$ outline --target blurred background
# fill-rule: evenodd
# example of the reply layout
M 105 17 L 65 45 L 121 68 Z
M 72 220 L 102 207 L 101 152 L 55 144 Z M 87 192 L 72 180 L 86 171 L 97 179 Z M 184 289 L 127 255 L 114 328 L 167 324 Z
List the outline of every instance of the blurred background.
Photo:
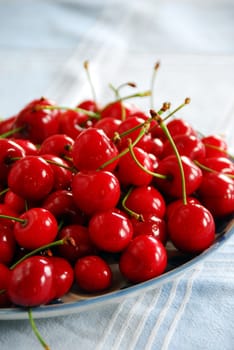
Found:
M 214 64 L 212 86 L 216 79 L 218 89 L 222 90 L 222 83 L 226 84 L 228 72 L 226 68 L 230 65 L 230 75 L 234 56 L 234 0 L 143 0 L 46 0 L 42 1 L 24 0 L 0 0 L 0 94 L 1 98 L 0 113 L 1 117 L 7 117 L 15 113 L 30 100 L 46 94 L 51 94 L 52 99 L 57 98 L 61 99 L 61 85 L 65 80 L 69 80 L 69 85 L 73 90 L 77 85 L 72 86 L 72 80 L 77 79 L 80 85 L 84 83 L 81 69 L 82 63 L 85 59 L 96 62 L 100 62 L 102 68 L 112 63 L 112 70 L 118 70 L 118 62 L 122 62 L 127 53 L 131 60 L 137 57 L 136 64 L 132 63 L 135 70 L 136 80 L 138 73 L 141 80 L 141 69 L 147 69 L 147 75 L 145 79 L 149 80 L 150 72 L 152 61 L 146 58 L 155 56 L 155 60 L 161 59 L 165 65 L 165 81 L 168 87 L 168 96 L 176 90 L 175 78 L 178 82 L 178 75 L 174 76 L 171 64 L 177 65 L 177 74 L 182 65 L 187 72 L 182 78 L 185 82 L 190 80 L 192 68 L 195 78 L 199 72 L 204 75 L 204 79 L 211 79 L 206 77 L 206 69 L 202 64 L 204 57 L 206 64 L 211 56 L 210 65 Z M 189 58 L 195 56 L 198 62 L 197 71 L 188 64 Z M 96 80 L 97 87 L 101 86 L 104 70 L 99 75 Z M 170 74 L 169 79 L 172 83 L 172 91 L 168 85 L 166 74 Z M 125 74 L 130 70 L 126 69 Z

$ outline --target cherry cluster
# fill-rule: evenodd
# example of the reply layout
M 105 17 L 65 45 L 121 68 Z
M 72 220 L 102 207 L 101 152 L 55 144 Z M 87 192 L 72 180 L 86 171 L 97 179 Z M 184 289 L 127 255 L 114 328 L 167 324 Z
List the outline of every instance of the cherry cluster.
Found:
M 109 263 L 113 258 L 117 263 L 122 277 L 131 283 L 138 283 L 155 277 L 165 272 L 168 260 L 167 243 L 171 242 L 182 253 L 194 255 L 206 250 L 215 241 L 216 221 L 234 214 L 234 168 L 225 140 L 217 135 L 202 136 L 184 120 L 174 117 L 169 104 L 165 102 L 159 111 L 152 110 L 147 113 L 120 98 L 100 108 L 94 100 L 85 100 L 74 109 L 57 106 L 45 97 L 31 102 L 15 116 L 0 122 L 0 279 L 0 306 L 38 306 L 60 298 L 73 288 L 89 293 L 105 291 L 112 287 L 113 273 Z M 188 98 L 183 105 L 189 103 Z

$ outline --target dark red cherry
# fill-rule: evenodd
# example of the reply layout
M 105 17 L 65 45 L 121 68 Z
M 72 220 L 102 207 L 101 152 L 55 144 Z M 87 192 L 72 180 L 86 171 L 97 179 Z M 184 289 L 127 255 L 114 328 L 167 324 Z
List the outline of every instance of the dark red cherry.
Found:
M 52 135 L 58 133 L 59 124 L 58 123 L 58 112 L 55 110 L 46 109 L 45 107 L 43 110 L 43 106 L 54 106 L 54 103 L 47 99 L 43 97 L 40 99 L 38 99 L 31 102 L 22 109 L 17 116 L 13 128 L 22 128 L 18 133 L 14 134 L 14 137 L 21 138 L 25 138 L 36 144 L 40 144 L 43 140 Z
M 53 265 L 48 258 L 43 257 L 35 255 L 26 259 L 20 263 L 11 271 L 9 279 L 8 286 L 7 290 L 9 297 L 13 304 L 23 306 L 37 306 L 48 303 L 51 299 L 52 292 L 53 288 L 54 279 L 53 272 Z
M 92 255 L 90 256 L 86 256 L 82 258 L 78 259 L 75 265 L 75 278 L 78 285 L 81 289 L 87 292 L 93 293 L 94 292 L 99 292 L 103 291 L 107 289 L 111 286 L 112 280 L 112 272 L 108 264 L 99 256 Z
M 13 232 L 13 229 L 8 226 L 4 226 L 0 220 L 0 263 L 8 265 L 12 262 L 15 253 L 16 247 L 16 243 Z
M 13 141 L 19 145 L 24 149 L 25 153 L 25 155 L 38 155 L 38 149 L 36 145 L 32 142 L 26 139 L 13 139 Z
M 207 158 L 212 157 L 228 157 L 227 150 L 227 143 L 221 136 L 217 135 L 210 135 L 206 136 L 201 139 L 203 143 L 205 146 L 206 152 L 206 156 Z
M 4 198 L 4 203 L 9 207 L 15 212 L 20 214 L 25 211 L 26 205 L 25 199 L 18 195 L 13 192 L 14 191 L 8 190 L 5 195 Z
M 49 258 L 50 263 L 52 263 L 53 267 L 53 291 L 51 297 L 51 299 L 57 299 L 63 297 L 70 289 L 73 283 L 74 279 L 74 272 L 73 268 L 69 262 L 65 259 L 61 257 L 55 256 L 53 256 Z
M 173 118 L 175 119 L 171 120 L 167 123 L 167 127 L 172 137 L 174 138 L 175 135 L 182 135 L 180 134 L 187 135 L 195 135 L 196 137 L 197 133 L 196 132 L 188 122 L 183 119 L 179 118 Z
M 10 117 L 6 119 L 0 120 L 0 135 L 2 135 L 6 133 L 7 133 L 12 130 L 16 117 L 17 116 L 13 116 L 11 117 Z
M 59 157 L 67 159 L 68 158 L 66 157 L 71 158 L 71 152 L 74 142 L 72 138 L 65 134 L 54 134 L 44 140 L 39 149 L 39 153 L 40 155 L 45 154 L 52 154 Z
M 8 185 L 10 189 L 18 195 L 26 199 L 35 201 L 43 199 L 51 191 L 54 186 L 54 173 L 51 165 L 46 162 L 42 157 L 36 156 L 26 156 L 16 162 L 15 162 L 10 171 L 8 177 Z
M 3 308 L 10 307 L 12 303 L 11 302 L 8 295 L 7 291 L 9 282 L 10 274 L 11 273 L 9 268 L 4 264 L 0 262 L 0 302 L 0 308 Z
M 92 170 L 96 170 L 105 163 L 118 155 L 118 150 L 114 144 L 107 136 L 102 130 L 94 128 L 88 128 L 81 133 L 75 140 L 72 151 L 72 156 L 74 165 L 78 170 L 85 171 Z M 103 168 L 106 170 L 113 171 L 118 163 L 118 159 Z
M 122 274 L 128 280 L 133 283 L 137 283 L 145 281 L 158 276 L 162 274 L 165 270 L 167 265 L 167 254 L 165 248 L 161 242 L 150 235 L 140 235 L 135 237 L 126 249 L 122 254 L 120 258 L 119 267 Z
M 168 231 L 169 237 L 176 248 L 184 252 L 196 254 L 201 252 L 208 248 L 214 242 L 215 236 L 215 225 L 214 220 L 212 215 L 208 209 L 201 205 L 192 203 L 188 203 L 177 207 L 168 218 Z
M 111 118 L 112 117 L 108 118 L 104 118 L 99 120 L 95 123 L 95 127 L 104 131 L 107 136 L 111 139 L 114 137 L 116 132 L 117 132 L 118 128 L 121 123 L 121 120 L 116 118 Z

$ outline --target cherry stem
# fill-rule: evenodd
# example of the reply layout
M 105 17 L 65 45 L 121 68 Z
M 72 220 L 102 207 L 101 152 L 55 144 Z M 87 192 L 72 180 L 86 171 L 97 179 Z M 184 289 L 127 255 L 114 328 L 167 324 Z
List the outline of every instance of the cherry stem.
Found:
M 221 173 L 223 172 L 215 170 L 204 165 L 198 161 L 196 160 L 194 160 L 194 163 L 200 168 L 205 171 L 215 173 Z M 234 178 L 234 175 L 232 174 L 227 173 L 222 173 L 224 174 L 229 177 L 232 178 Z
M 28 313 L 29 319 L 31 326 L 32 329 L 36 337 L 42 346 L 45 350 L 50 350 L 50 348 L 42 337 L 36 325 L 32 315 L 32 309 L 30 308 L 28 308 Z
M 2 196 L 8 192 L 9 190 L 9 188 L 7 188 L 5 189 L 0 192 L 0 196 Z
M 19 128 L 15 128 L 8 131 L 0 135 L 0 138 L 6 138 L 13 135 L 18 132 L 19 132 L 25 128 L 23 127 L 17 127 Z
M 99 113 L 97 113 L 83 109 L 78 107 L 74 108 L 64 106 L 42 105 L 38 105 L 34 108 L 37 110 L 39 109 L 56 110 L 68 110 L 78 112 L 78 113 L 82 113 L 90 117 L 90 118 L 99 119 L 100 119 L 100 117 Z
M 151 80 L 151 92 L 150 101 L 151 107 L 153 110 L 154 106 L 154 101 L 153 96 L 154 98 L 153 94 L 155 85 L 156 76 L 160 66 L 160 62 L 156 62 L 156 64 L 154 66 L 153 72 Z
M 151 95 L 151 91 L 150 90 L 146 90 L 148 91 L 140 92 L 133 94 L 122 97 L 117 98 L 113 103 L 120 102 L 122 101 L 131 99 L 137 97 L 144 97 L 149 96 Z
M 12 265 L 11 265 L 10 269 L 12 270 L 13 269 L 20 263 L 26 259 L 42 251 L 43 250 L 49 249 L 56 246 L 65 244 L 69 243 L 69 237 L 67 238 L 65 237 L 64 239 L 58 240 L 42 246 L 33 250 L 26 254 L 20 259 Z
M 131 216 L 135 218 L 137 220 L 141 220 L 142 218 L 141 214 L 139 214 L 130 209 L 126 206 L 126 202 L 133 189 L 133 187 L 131 187 L 128 191 L 126 195 L 124 197 L 122 201 L 122 206 L 127 213 Z
M 208 144 L 204 143 L 205 146 L 209 148 L 211 148 L 222 152 L 226 154 L 230 159 L 234 160 L 234 155 L 233 155 L 229 153 L 225 150 L 221 148 L 211 144 Z
M 57 166 L 63 168 L 72 172 L 72 173 L 76 173 L 78 171 L 73 167 L 71 167 L 64 165 L 52 160 L 45 159 L 48 164 L 49 162 L 49 164 Z
M 114 91 L 116 98 L 119 98 L 120 96 L 119 91 L 123 88 L 127 86 L 134 88 L 136 88 L 136 84 L 133 82 L 128 82 L 120 84 L 116 89 L 112 84 L 109 84 L 109 87 Z
M 134 149 L 131 139 L 127 140 L 129 141 L 129 151 L 136 164 L 145 172 L 148 174 L 158 178 L 164 179 L 168 179 L 168 176 L 161 174 L 153 172 L 145 168 L 139 161 L 136 156 L 134 152 Z
M 89 83 L 90 86 L 93 99 L 94 102 L 97 103 L 96 93 L 94 87 L 93 81 L 92 81 L 89 69 L 89 62 L 90 61 L 86 60 L 83 65 L 86 72 L 86 73 Z
M 177 112 L 181 109 L 186 105 L 190 103 L 190 98 L 186 98 L 184 102 L 166 116 L 163 120 L 164 121 L 166 121 L 168 119 Z
M 166 125 L 159 115 L 157 116 L 156 112 L 152 110 L 150 112 L 151 114 L 159 124 L 163 131 L 167 137 L 172 147 L 177 159 L 181 176 L 182 192 L 182 197 L 184 206 L 185 205 L 187 204 L 186 185 L 185 176 L 182 162 L 181 157 L 179 153 L 175 143 Z
M 6 219 L 13 220 L 17 222 L 23 223 L 24 224 L 27 220 L 16 217 L 10 216 L 11 215 L 0 214 L 0 219 L 3 218 L 1 219 Z
M 126 148 L 116 156 L 107 161 L 100 166 L 97 170 L 100 170 L 104 168 L 115 161 L 123 156 L 129 152 L 129 148 L 128 147 Z M 145 129 L 144 125 L 143 125 L 141 130 L 137 138 L 136 138 L 132 144 L 134 147 L 137 144 L 145 133 Z

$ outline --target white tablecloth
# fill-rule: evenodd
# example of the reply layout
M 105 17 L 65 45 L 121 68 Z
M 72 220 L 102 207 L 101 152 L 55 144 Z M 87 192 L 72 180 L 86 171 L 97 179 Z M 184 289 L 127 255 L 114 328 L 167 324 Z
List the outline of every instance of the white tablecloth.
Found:
M 162 63 L 155 86 L 155 105 L 160 107 L 162 102 L 171 101 L 173 106 L 180 104 L 189 95 L 193 101 L 180 114 L 204 133 L 218 132 L 226 135 L 230 149 L 234 147 L 234 9 L 234 2 L 230 0 L 187 0 L 103 1 L 15 1 L 1 0 L 0 5 L 0 116 L 7 117 L 13 115 L 29 101 L 43 95 L 63 104 L 72 105 L 90 96 L 90 90 L 82 65 L 88 58 L 100 104 L 112 97 L 107 85 L 111 82 L 115 85 L 127 81 L 136 81 L 139 90 L 149 89 L 153 64 L 158 60 Z M 154 289 L 104 306 L 65 316 L 36 320 L 37 326 L 52 349 L 106 350 L 117 349 L 223 350 L 234 350 L 234 317 L 234 239 L 232 238 L 222 248 L 192 269 L 176 279 Z M 0 349 L 40 349 L 39 344 L 33 334 L 28 321 L 12 321 L 0 321 Z M 136 100 L 142 108 L 148 108 L 150 102 L 146 99 Z

